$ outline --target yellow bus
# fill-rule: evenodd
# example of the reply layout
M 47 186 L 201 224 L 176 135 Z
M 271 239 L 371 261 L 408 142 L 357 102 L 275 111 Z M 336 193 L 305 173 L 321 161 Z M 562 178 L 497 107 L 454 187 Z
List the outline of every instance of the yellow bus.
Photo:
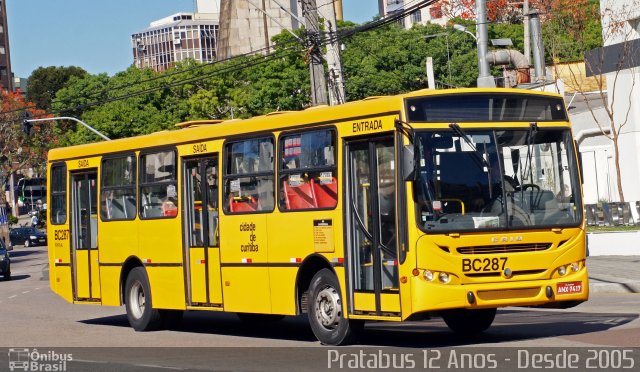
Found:
M 395 96 L 370 98 L 334 107 L 315 107 L 297 112 L 277 112 L 245 120 L 197 121 L 178 124 L 179 130 L 51 150 L 48 159 L 50 281 L 52 290 L 71 303 L 124 306 L 132 328 L 143 331 L 172 326 L 189 310 L 234 312 L 249 320 L 274 319 L 306 313 L 315 336 L 324 344 L 336 345 L 352 342 L 366 321 L 400 321 L 438 314 L 454 332 L 479 333 L 489 328 L 499 307 L 512 306 L 571 307 L 588 299 L 585 238 L 579 162 L 562 96 L 523 90 L 477 89 L 425 90 Z

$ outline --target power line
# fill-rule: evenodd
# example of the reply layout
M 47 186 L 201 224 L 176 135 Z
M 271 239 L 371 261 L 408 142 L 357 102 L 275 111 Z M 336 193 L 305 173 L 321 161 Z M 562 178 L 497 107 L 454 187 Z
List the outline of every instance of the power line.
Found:
M 78 105 L 74 107 L 64 108 L 50 111 L 37 116 L 42 117 L 55 113 L 62 113 L 96 106 L 154 92 L 159 90 L 171 88 L 201 80 L 205 78 L 216 76 L 226 73 L 231 73 L 241 71 L 247 68 L 266 63 L 273 59 L 291 56 L 293 52 L 286 55 L 281 55 L 276 52 L 269 55 L 259 57 L 257 61 L 252 61 L 238 65 L 228 67 L 224 67 L 220 70 L 200 76 L 177 81 L 172 83 L 142 90 L 110 98 Z M 419 3 L 409 7 L 388 17 L 383 18 L 340 32 L 334 37 L 339 41 L 344 40 L 358 33 L 368 31 L 385 26 L 407 16 L 413 12 L 437 2 L 439 0 L 424 0 Z M 257 53 L 255 51 L 244 55 L 232 57 L 226 60 L 213 62 L 203 65 L 194 66 L 188 69 L 183 70 L 170 73 L 170 75 L 164 75 L 122 86 L 119 90 L 147 82 L 165 78 L 208 66 L 226 62 Z M 30 107 L 18 109 L 0 113 L 3 114 L 20 111 Z M 98 93 L 104 94 L 115 89 L 111 87 Z M 331 40 L 324 40 L 320 46 L 325 46 Z M 282 50 L 294 49 L 293 46 Z

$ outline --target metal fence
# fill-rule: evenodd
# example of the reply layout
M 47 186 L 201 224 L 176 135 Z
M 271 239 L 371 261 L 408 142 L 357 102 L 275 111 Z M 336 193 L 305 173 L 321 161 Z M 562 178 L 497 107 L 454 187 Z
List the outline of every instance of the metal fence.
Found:
M 592 226 L 629 226 L 640 225 L 640 201 L 634 202 L 616 202 L 592 204 L 585 205 L 585 213 L 587 221 L 587 225 Z

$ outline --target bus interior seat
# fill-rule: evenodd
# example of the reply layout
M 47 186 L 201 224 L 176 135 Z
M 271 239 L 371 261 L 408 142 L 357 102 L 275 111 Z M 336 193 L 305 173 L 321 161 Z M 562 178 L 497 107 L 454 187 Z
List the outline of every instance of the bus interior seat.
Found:
M 120 200 L 116 199 L 106 199 L 108 217 L 111 219 L 121 219 L 126 218 L 123 204 Z
M 316 204 L 318 208 L 332 208 L 336 206 L 338 198 L 337 187 L 337 181 L 335 177 L 332 177 L 330 183 L 323 184 L 313 179 L 311 181 L 313 192 L 316 199 Z
M 142 194 L 143 216 L 147 218 L 159 217 L 163 216 L 162 209 L 162 204 L 161 199 L 151 193 L 147 194 Z
M 313 184 L 310 182 L 303 183 L 298 186 L 291 186 L 287 180 L 283 180 L 283 190 L 287 209 L 309 209 L 318 207 L 316 201 L 313 188 Z
M 124 218 L 128 219 L 131 218 L 135 217 L 136 213 L 136 203 L 135 196 L 123 196 L 122 199 L 123 199 L 124 207 Z
M 229 204 L 229 208 L 230 212 L 253 212 L 257 210 L 257 201 L 253 197 L 241 198 L 237 198 L 233 196 L 230 196 Z

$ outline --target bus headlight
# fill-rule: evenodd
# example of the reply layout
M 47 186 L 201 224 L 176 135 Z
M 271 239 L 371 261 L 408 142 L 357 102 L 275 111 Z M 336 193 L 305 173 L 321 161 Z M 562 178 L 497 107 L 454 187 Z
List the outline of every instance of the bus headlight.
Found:
M 449 282 L 450 280 L 450 278 L 448 274 L 444 272 L 440 272 L 442 273 L 439 273 L 438 278 L 440 282 L 445 284 Z
M 433 272 L 429 270 L 425 270 L 423 274 L 424 279 L 428 281 L 432 281 L 434 278 L 434 274 Z
M 558 271 L 557 269 L 559 275 L 562 276 L 566 275 L 566 271 L 567 271 L 565 266 L 562 266 L 558 268 Z
M 579 271 L 580 267 L 580 266 L 579 262 L 575 262 L 570 265 L 571 271 L 575 272 Z

